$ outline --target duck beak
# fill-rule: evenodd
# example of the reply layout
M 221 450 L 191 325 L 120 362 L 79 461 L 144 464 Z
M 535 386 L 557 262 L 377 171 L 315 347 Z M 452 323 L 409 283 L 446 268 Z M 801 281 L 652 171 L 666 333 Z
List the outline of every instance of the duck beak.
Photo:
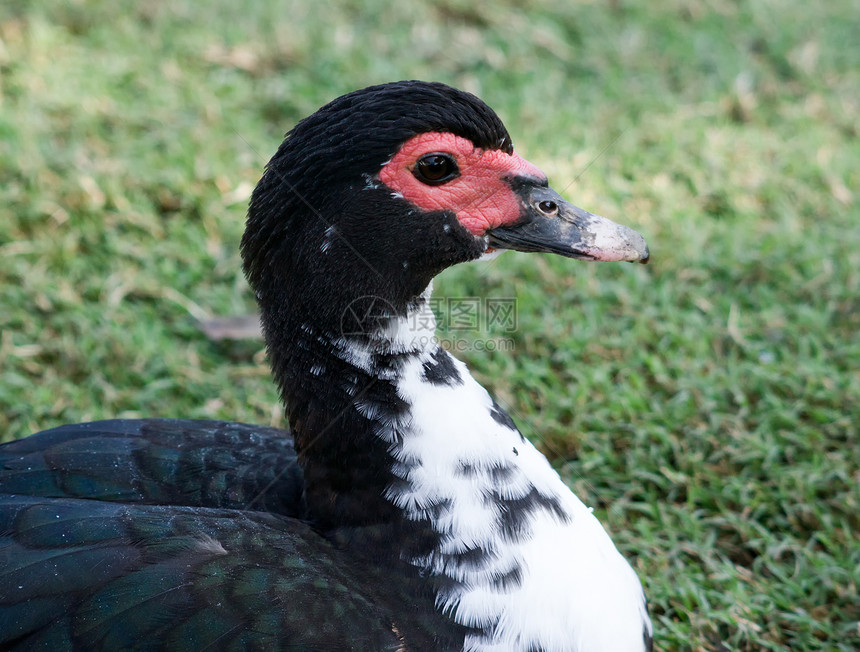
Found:
M 648 247 L 643 237 L 634 230 L 584 210 L 566 201 L 551 188 L 522 180 L 518 180 L 513 183 L 515 192 L 522 198 L 523 210 L 518 221 L 486 231 L 490 247 L 527 252 L 549 252 L 572 258 L 593 261 L 626 261 L 647 263 L 650 256 Z

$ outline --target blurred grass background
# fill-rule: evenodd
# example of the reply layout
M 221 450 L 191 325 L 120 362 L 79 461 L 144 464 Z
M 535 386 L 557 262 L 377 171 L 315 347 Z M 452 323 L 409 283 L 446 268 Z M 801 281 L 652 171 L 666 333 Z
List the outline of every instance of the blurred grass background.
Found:
M 0 9 L 0 434 L 9 440 L 62 423 L 119 416 L 180 416 L 284 424 L 259 341 L 209 342 L 198 330 L 197 319 L 253 311 L 237 252 L 248 193 L 288 127 L 333 97 L 368 84 L 403 78 L 437 79 L 477 93 L 501 114 L 518 146 L 575 203 L 641 230 L 653 250 L 651 266 L 589 264 L 509 253 L 491 264 L 451 269 L 437 282 L 437 296 L 518 297 L 515 353 L 474 352 L 462 356 L 607 526 L 646 584 L 660 649 L 673 650 L 853 650 L 860 646 L 858 584 L 860 369 L 860 147 L 858 141 L 860 90 L 860 14 L 851 0 L 812 4 L 797 0 L 712 3 L 705 0 L 569 2 L 563 0 L 395 2 L 334 0 L 173 2 L 6 0 Z

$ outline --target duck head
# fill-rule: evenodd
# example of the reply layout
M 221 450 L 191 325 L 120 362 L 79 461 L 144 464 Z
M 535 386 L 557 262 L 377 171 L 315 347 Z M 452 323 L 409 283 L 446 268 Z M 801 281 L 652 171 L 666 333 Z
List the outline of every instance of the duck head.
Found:
M 434 276 L 447 267 L 505 249 L 551 253 L 591 261 L 648 261 L 649 253 L 645 241 L 637 232 L 574 206 L 548 186 L 547 178 L 538 168 L 515 153 L 508 132 L 495 112 L 475 96 L 439 83 L 406 81 L 370 87 L 339 97 L 300 122 L 287 135 L 252 195 L 242 251 L 246 273 L 261 304 L 265 329 L 268 313 L 286 310 L 301 311 L 304 320 L 336 322 L 345 305 L 359 296 L 376 296 L 401 313 L 426 288 Z

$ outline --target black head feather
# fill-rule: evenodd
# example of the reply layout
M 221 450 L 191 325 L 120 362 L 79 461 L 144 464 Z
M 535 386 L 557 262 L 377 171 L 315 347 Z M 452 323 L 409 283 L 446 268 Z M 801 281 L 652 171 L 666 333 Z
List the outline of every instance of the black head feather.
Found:
M 453 220 L 433 224 L 423 216 L 412 215 L 405 201 L 396 202 L 384 188 L 372 188 L 372 178 L 409 138 L 429 131 L 449 132 L 471 140 L 478 148 L 513 151 L 508 131 L 493 110 L 475 96 L 440 83 L 403 81 L 365 88 L 337 98 L 297 124 L 287 135 L 252 195 L 242 251 L 246 274 L 262 304 L 272 300 L 272 290 L 281 295 L 285 286 L 295 284 L 295 274 L 339 275 L 349 286 L 352 295 L 373 294 L 400 306 L 422 290 L 433 276 L 449 265 L 478 257 L 483 249 Z M 334 246 L 329 257 L 319 256 L 324 237 Z M 446 223 L 452 227 L 443 238 L 440 231 Z M 312 311 L 318 314 L 326 306 L 316 305 Z

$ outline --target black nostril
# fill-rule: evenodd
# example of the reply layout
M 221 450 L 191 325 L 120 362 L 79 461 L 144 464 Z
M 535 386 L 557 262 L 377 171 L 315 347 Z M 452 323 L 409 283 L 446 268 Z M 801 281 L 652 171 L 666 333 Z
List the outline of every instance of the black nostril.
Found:
M 558 205 L 554 202 L 550 200 L 544 200 L 539 202 L 537 208 L 538 206 L 539 211 L 548 216 L 555 215 L 558 211 Z

